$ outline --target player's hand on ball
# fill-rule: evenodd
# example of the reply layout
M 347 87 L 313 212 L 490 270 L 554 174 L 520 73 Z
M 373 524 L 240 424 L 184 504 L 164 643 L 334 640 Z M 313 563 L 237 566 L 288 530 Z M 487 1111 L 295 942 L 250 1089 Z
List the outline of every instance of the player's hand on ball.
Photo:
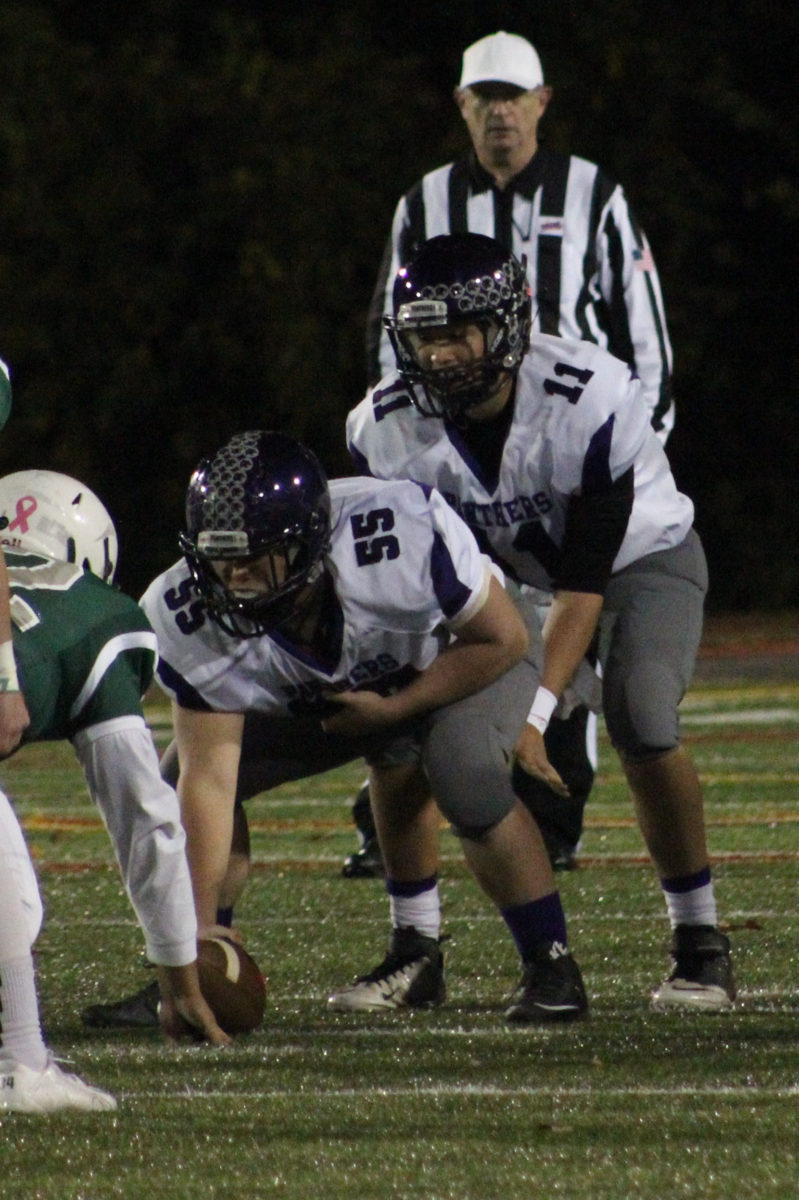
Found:
M 173 1041 L 187 1036 L 197 1041 L 206 1041 L 215 1046 L 225 1046 L 230 1044 L 232 1039 L 219 1027 L 209 1006 L 200 995 L 196 998 L 176 998 L 174 1002 L 175 1016 L 167 1013 L 163 1005 L 159 1019 L 166 1035 Z
M 165 1035 L 171 1040 L 189 1037 L 196 1041 L 206 1040 L 215 1046 L 227 1046 L 232 1040 L 220 1027 L 211 1008 L 201 993 L 196 963 L 183 967 L 167 967 L 161 966 L 157 968 L 161 997 L 159 1008 L 159 1023 Z
M 227 937 L 198 939 L 197 970 L 200 990 L 208 1003 L 221 1029 L 232 1036 L 250 1032 L 261 1024 L 264 1015 L 266 996 L 266 981 L 257 963 L 242 946 Z
M 515 753 L 518 764 L 524 771 L 545 784 L 559 796 L 566 798 L 570 795 L 569 790 L 559 774 L 549 761 L 546 752 L 543 736 L 534 726 L 526 723 L 516 743 Z

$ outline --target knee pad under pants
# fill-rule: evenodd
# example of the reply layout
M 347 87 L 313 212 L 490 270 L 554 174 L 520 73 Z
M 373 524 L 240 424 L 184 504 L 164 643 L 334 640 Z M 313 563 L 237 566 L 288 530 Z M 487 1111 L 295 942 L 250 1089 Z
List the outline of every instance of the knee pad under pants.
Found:
M 466 837 L 470 831 L 485 832 L 504 818 L 515 802 L 510 773 L 510 761 L 514 744 L 528 712 L 536 681 L 528 662 L 522 662 L 489 687 L 432 715 L 423 748 L 423 762 L 434 796 L 443 815 Z
M 614 746 L 624 759 L 632 762 L 646 760 L 655 754 L 666 753 L 679 745 L 679 726 L 677 707 L 684 691 L 679 677 L 657 663 L 646 661 L 626 662 L 624 671 L 618 675 L 608 674 L 605 685 L 606 721 L 609 736 Z
M 702 630 L 702 612 L 707 580 L 704 556 L 698 537 L 693 532 L 680 547 L 647 556 L 615 575 L 607 590 L 600 630 L 600 657 L 603 667 L 603 709 L 609 736 L 622 758 L 634 763 L 675 748 L 679 743 L 678 706 L 691 679 Z

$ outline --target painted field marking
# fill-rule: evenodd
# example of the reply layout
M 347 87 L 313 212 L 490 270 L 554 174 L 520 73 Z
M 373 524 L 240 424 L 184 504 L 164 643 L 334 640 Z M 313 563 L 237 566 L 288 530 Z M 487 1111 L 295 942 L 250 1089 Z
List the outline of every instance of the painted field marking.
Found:
M 691 725 L 748 725 L 799 723 L 799 708 L 754 708 L 720 712 L 681 711 L 680 718 L 682 724 Z
M 630 1097 L 696 1098 L 705 1097 L 744 1099 L 762 1098 L 792 1100 L 799 1096 L 799 1086 L 777 1087 L 761 1087 L 754 1085 L 729 1086 L 617 1087 L 604 1085 L 576 1087 L 544 1086 L 506 1087 L 464 1084 L 454 1085 L 407 1087 L 383 1087 L 368 1085 L 363 1088 L 315 1089 L 286 1089 L 211 1091 L 206 1092 L 188 1088 L 184 1091 L 119 1093 L 120 1099 L 127 1101 L 220 1101 L 228 1104 L 231 1100 L 284 1100 L 303 1097 L 325 1100 L 373 1098 L 465 1097 L 500 1098 L 593 1099 L 603 1097 L 625 1098 Z
M 340 855 L 318 855 L 288 858 L 284 855 L 259 854 L 251 863 L 250 872 L 255 873 L 271 869 L 292 870 L 314 870 L 340 863 Z M 799 860 L 799 850 L 715 851 L 710 854 L 711 864 L 792 862 Z M 45 874 L 77 874 L 108 871 L 116 873 L 118 869 L 112 860 L 51 861 L 41 859 L 36 853 L 32 853 L 38 872 Z M 621 852 L 593 853 L 578 856 L 580 870 L 613 866 L 632 866 L 651 867 L 651 860 L 645 852 Z M 443 853 L 438 857 L 441 864 L 463 864 L 463 856 Z

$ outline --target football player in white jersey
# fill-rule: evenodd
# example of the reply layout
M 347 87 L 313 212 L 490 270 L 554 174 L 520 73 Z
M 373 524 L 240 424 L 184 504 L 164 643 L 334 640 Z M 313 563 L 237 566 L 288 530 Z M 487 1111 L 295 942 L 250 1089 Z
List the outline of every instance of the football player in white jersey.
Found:
M 567 790 L 546 756 L 543 734 L 567 685 L 594 641 L 601 665 L 604 717 L 632 793 L 639 823 L 659 877 L 673 932 L 673 972 L 654 994 L 655 1007 L 722 1009 L 731 1006 L 735 993 L 727 938 L 719 930 L 705 835 L 701 786 L 688 753 L 680 742 L 677 707 L 691 677 L 701 633 L 707 569 L 689 498 L 678 491 L 661 443 L 652 430 L 640 383 L 628 366 L 595 345 L 530 332 L 530 292 L 522 265 L 495 241 L 473 233 L 432 238 L 395 278 L 393 317 L 386 319 L 399 365 L 349 414 L 348 443 L 358 466 L 378 478 L 409 478 L 437 488 L 471 527 L 480 544 L 519 586 L 546 591 L 553 597 L 544 626 L 545 657 L 528 716 L 516 747 L 517 765 L 561 796 Z
M 430 790 L 462 839 L 465 856 L 478 881 L 500 910 L 519 950 L 523 977 L 506 1019 L 521 1022 L 567 1020 L 584 1015 L 588 1005 L 579 971 L 567 947 L 565 919 L 548 858 L 536 825 L 509 785 L 508 756 L 525 716 L 531 666 L 525 624 L 465 524 L 436 491 L 408 481 L 328 480 L 312 452 L 282 433 L 251 431 L 236 435 L 197 469 L 188 488 L 184 557 L 152 583 L 141 602 L 159 637 L 159 680 L 172 699 L 181 799 L 200 930 L 212 928 L 243 882 L 242 860 L 231 864 L 235 803 L 269 787 L 363 757 L 367 760 L 394 927 L 387 956 L 375 969 L 329 996 L 335 1010 L 374 1011 L 439 1004 L 445 997 L 437 882 L 438 813 Z M 98 1024 L 125 1024 L 107 1012 Z
M 170 1036 L 199 1029 L 215 1044 L 229 1043 L 200 993 L 196 967 L 196 920 L 177 796 L 161 778 L 155 748 L 141 712 L 141 696 L 150 683 L 155 659 L 156 640 L 139 606 L 110 585 L 116 561 L 116 533 L 107 511 L 88 488 L 68 476 L 48 471 L 21 471 L 0 479 L 0 538 L 8 557 L 14 641 L 20 681 L 30 717 L 25 742 L 70 738 L 92 793 L 102 812 L 130 898 L 144 932 L 147 951 L 156 968 L 162 996 L 161 1023 Z M 43 1042 L 31 950 L 42 921 L 42 906 L 35 874 L 22 830 L 7 797 L 0 791 L 0 1114 L 11 1111 L 44 1114 L 65 1109 L 114 1111 L 114 1097 L 61 1070 Z
M 553 92 L 535 47 L 523 37 L 501 30 L 479 39 L 464 50 L 461 75 L 453 96 L 469 135 L 469 153 L 425 173 L 398 201 L 378 276 L 367 322 L 368 376 L 371 385 L 395 368 L 394 352 L 382 317 L 392 315 L 392 290 L 396 274 L 432 236 L 468 231 L 492 236 L 524 263 L 533 294 L 533 325 L 542 332 L 596 343 L 631 365 L 640 377 L 653 428 L 664 443 L 674 423 L 671 350 L 661 288 L 650 245 L 621 187 L 603 168 L 579 156 L 559 153 L 542 144 L 540 127 L 550 109 Z M 554 798 L 530 779 L 523 799 L 536 817 L 556 869 L 576 867 L 584 813 L 596 770 L 596 718 L 578 707 L 567 720 L 553 719 L 545 735 L 548 756 L 569 786 L 570 798 Z M 344 863 L 344 876 L 379 874 L 380 861 L 369 820 L 368 789 L 361 788 L 352 811 L 362 844 Z

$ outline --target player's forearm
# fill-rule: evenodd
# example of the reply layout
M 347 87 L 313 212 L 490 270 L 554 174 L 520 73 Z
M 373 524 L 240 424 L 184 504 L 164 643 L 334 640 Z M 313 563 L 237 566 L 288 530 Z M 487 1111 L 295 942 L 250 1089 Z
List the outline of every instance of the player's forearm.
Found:
M 201 930 L 216 923 L 219 894 L 228 868 L 233 828 L 233 815 L 244 719 L 242 713 L 209 712 L 192 710 L 173 704 L 172 712 L 180 767 L 178 786 L 182 819 L 187 838 L 187 852 L 193 887 L 198 923 Z
M 202 929 L 215 924 L 219 905 L 219 895 L 227 871 L 232 837 L 234 796 L 228 792 L 214 787 L 213 783 L 190 773 L 186 775 L 182 773 L 178 785 L 183 825 L 186 831 L 188 861 L 198 925 Z
M 544 624 L 545 661 L 541 679 L 541 686 L 560 698 L 590 646 L 602 608 L 603 597 L 597 594 L 563 591 L 555 594 Z
M 456 640 L 440 654 L 413 682 L 390 700 L 398 721 L 456 702 L 488 686 L 521 660 L 528 648 L 528 633 L 519 612 L 498 580 L 489 574 L 486 587 L 476 612 L 456 628 Z
M 414 682 L 391 698 L 395 720 L 400 721 L 454 703 L 487 687 L 514 665 L 522 658 L 524 651 L 506 646 L 458 644 L 444 651 Z

